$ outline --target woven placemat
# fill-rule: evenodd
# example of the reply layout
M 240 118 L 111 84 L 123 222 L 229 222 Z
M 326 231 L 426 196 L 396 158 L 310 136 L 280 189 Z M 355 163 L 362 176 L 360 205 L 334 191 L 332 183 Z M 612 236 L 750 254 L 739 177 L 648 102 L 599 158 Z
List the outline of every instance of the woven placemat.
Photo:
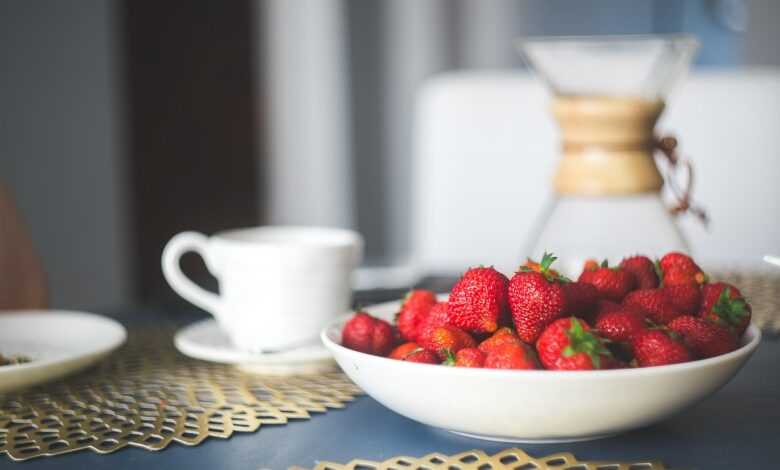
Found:
M 752 322 L 764 331 L 774 335 L 780 334 L 780 273 L 739 271 L 731 270 L 729 271 L 717 271 L 709 273 L 712 279 L 728 282 L 738 287 L 752 306 Z
M 13 461 L 86 450 L 104 454 L 129 446 L 155 451 L 163 449 L 173 442 L 194 446 L 211 437 L 226 438 L 237 432 L 255 432 L 264 425 L 283 425 L 292 420 L 308 420 L 312 413 L 322 413 L 334 408 L 342 408 L 362 391 L 340 372 L 293 376 L 262 376 L 246 374 L 231 366 L 192 360 L 177 353 L 172 346 L 171 332 L 131 332 L 127 345 L 97 367 L 67 380 L 0 398 L 0 455 L 6 453 Z
M 472 450 L 453 455 L 433 453 L 420 458 L 397 456 L 381 462 L 366 460 L 354 460 L 345 464 L 321 461 L 312 470 L 666 470 L 665 466 L 659 461 L 613 462 L 605 461 L 579 461 L 571 453 L 558 453 L 539 458 L 532 457 L 519 448 L 509 448 L 490 456 L 480 450 Z M 291 470 L 305 470 L 299 467 L 291 467 Z

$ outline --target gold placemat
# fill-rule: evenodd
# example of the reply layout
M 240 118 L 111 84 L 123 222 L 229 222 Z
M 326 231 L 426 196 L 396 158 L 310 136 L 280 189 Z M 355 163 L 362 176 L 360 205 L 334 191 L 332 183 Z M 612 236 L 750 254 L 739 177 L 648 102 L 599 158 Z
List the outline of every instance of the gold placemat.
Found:
M 125 346 L 96 368 L 64 381 L 14 394 L 0 397 L 0 454 L 6 453 L 14 461 L 84 450 L 108 454 L 128 445 L 154 451 L 163 449 L 173 442 L 195 446 L 210 437 L 227 438 L 236 432 L 254 432 L 264 425 L 281 425 L 293 420 L 310 419 L 310 413 L 323 413 L 333 408 L 342 408 L 362 391 L 340 372 L 293 376 L 263 376 L 246 374 L 231 366 L 192 360 L 177 353 L 172 346 L 171 335 L 158 332 L 133 332 Z
M 519 448 L 510 448 L 490 456 L 480 450 L 471 450 L 450 456 L 438 453 L 433 453 L 420 458 L 397 456 L 381 462 L 362 460 L 354 460 L 346 464 L 320 461 L 312 470 L 477 470 L 600 470 L 666 470 L 665 466 L 659 461 L 614 462 L 602 461 L 578 461 L 571 453 L 559 453 L 537 458 L 532 457 Z M 291 467 L 290 470 L 304 470 L 299 467 Z
M 768 272 L 755 272 L 731 270 L 710 272 L 712 279 L 728 282 L 738 287 L 750 303 L 752 307 L 752 322 L 765 331 L 775 334 L 780 334 L 780 273 Z

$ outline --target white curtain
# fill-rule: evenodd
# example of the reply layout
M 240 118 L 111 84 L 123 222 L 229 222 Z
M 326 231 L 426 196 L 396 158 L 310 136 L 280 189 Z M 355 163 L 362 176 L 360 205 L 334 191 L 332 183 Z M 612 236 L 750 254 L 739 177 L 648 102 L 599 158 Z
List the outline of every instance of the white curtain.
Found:
M 258 72 L 263 75 L 266 86 L 260 95 L 265 108 L 269 160 L 265 167 L 267 188 L 262 193 L 269 203 L 265 208 L 270 224 L 299 224 L 349 227 L 353 225 L 353 189 L 350 160 L 349 133 L 348 65 L 346 61 L 346 47 L 344 5 L 339 1 L 301 0 L 266 0 L 257 11 L 261 18 L 260 28 Z
M 415 93 L 421 82 L 435 73 L 461 66 L 500 66 L 515 61 L 511 43 L 516 27 L 511 20 L 519 6 L 510 0 L 465 1 L 437 0 L 356 1 L 334 0 L 260 0 L 257 11 L 261 21 L 257 69 L 264 79 L 263 102 L 266 111 L 270 160 L 267 166 L 266 210 L 272 224 L 313 224 L 355 227 L 367 236 L 368 265 L 406 265 L 410 240 L 409 224 L 412 121 Z M 364 119 L 371 119 L 375 129 L 366 130 Z M 352 132 L 371 132 L 371 140 Z M 361 69 L 370 66 L 378 68 L 372 71 Z M 364 99 L 353 99 L 361 92 Z

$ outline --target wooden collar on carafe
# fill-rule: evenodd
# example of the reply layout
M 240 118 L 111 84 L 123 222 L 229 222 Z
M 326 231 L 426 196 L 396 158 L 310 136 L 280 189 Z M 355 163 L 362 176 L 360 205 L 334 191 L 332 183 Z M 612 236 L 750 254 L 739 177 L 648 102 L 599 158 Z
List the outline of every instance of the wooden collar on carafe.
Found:
M 656 166 L 653 156 L 655 142 L 653 128 L 664 107 L 663 101 L 637 98 L 574 96 L 557 96 L 553 102 L 553 113 L 561 127 L 562 145 L 562 156 L 554 180 L 554 187 L 557 193 L 577 195 L 617 195 L 659 191 L 663 185 L 663 179 Z

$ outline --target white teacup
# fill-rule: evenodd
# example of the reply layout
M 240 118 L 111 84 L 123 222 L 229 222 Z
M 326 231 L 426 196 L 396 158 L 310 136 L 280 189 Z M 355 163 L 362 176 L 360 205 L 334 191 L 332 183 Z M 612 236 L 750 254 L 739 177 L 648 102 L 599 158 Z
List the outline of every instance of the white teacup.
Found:
M 363 239 L 357 232 L 342 229 L 310 227 L 267 226 L 220 232 L 210 237 L 196 232 L 184 232 L 176 235 L 167 243 L 162 256 L 162 267 L 165 278 L 174 290 L 185 299 L 212 314 L 237 347 L 253 352 L 270 351 L 294 347 L 315 340 L 324 325 L 349 309 L 351 296 L 351 273 L 362 259 Z M 208 269 L 219 281 L 219 296 L 200 287 L 184 275 L 179 266 L 180 257 L 190 250 L 201 255 Z

